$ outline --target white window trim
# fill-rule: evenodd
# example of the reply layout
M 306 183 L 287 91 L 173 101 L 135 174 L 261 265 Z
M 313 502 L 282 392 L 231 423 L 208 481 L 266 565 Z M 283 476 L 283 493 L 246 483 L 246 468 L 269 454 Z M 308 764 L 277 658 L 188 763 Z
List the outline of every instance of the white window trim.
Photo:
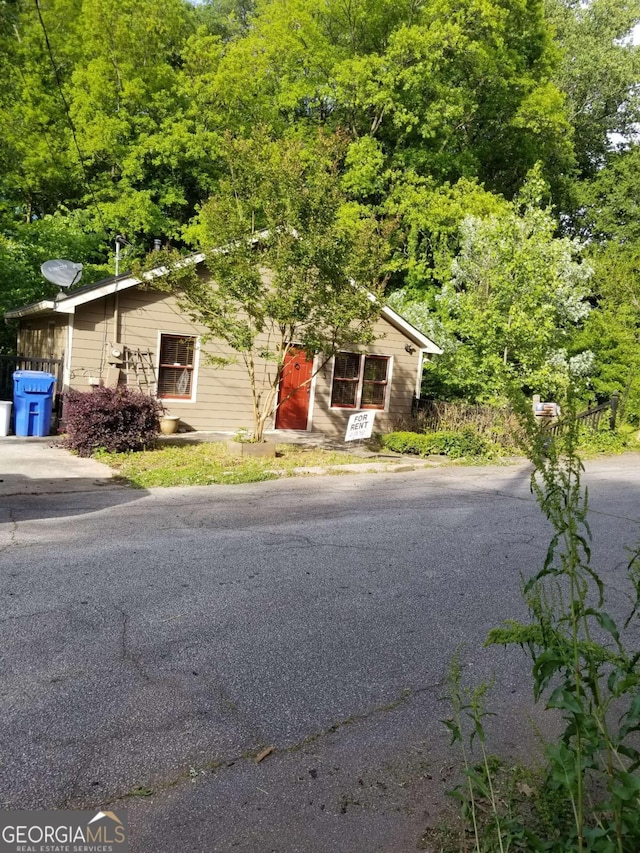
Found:
M 391 389 L 393 374 L 393 369 L 394 357 L 385 353 L 369 352 L 361 352 L 346 350 L 340 351 L 360 356 L 360 366 L 355 407 L 337 406 L 329 405 L 331 411 L 359 412 L 360 411 L 375 411 L 388 413 L 390 408 Z M 375 357 L 386 358 L 388 362 L 387 385 L 384 408 L 376 408 L 370 407 L 362 408 L 361 404 L 363 387 L 363 378 L 365 358 L 370 356 Z M 330 402 L 332 397 L 335 368 L 335 355 L 332 362 L 331 378 L 329 388 Z
M 317 380 L 321 365 L 321 356 L 315 355 L 313 359 L 312 370 L 312 376 L 310 388 L 308 411 L 307 426 L 306 428 L 308 432 L 312 429 L 316 395 Z
M 159 378 L 160 366 L 161 344 L 162 336 L 168 336 L 188 338 L 195 338 L 194 359 L 191 390 L 191 397 L 187 398 L 170 398 L 158 396 L 158 382 L 155 383 L 155 397 L 162 402 L 165 407 L 170 407 L 184 405 L 191 405 L 197 401 L 197 394 L 201 345 L 200 336 L 189 333 L 162 330 L 158 330 L 157 338 L 156 376 Z
M 63 370 L 62 385 L 65 390 L 70 388 L 72 372 L 73 334 L 74 336 L 74 316 L 72 313 L 68 318 L 66 334 L 66 344 L 63 359 Z

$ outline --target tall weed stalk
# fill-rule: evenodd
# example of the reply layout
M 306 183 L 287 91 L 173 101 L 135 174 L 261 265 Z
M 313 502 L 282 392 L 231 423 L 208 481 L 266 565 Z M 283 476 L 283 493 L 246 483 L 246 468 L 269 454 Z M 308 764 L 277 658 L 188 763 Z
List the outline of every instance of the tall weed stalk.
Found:
M 520 415 L 526 452 L 534 467 L 530 485 L 539 505 L 554 530 L 543 565 L 534 576 L 523 580 L 523 594 L 531 619 L 526 623 L 509 620 L 490 632 L 486 644 L 519 645 L 529 650 L 534 698 L 560 713 L 563 727 L 560 738 L 546 747 L 545 803 L 558 803 L 557 819 L 548 821 L 544 833 L 535 825 L 523 826 L 519 837 L 527 839 L 525 845 L 516 849 L 547 851 L 592 851 L 596 853 L 637 853 L 640 849 L 640 756 L 638 735 L 640 731 L 640 652 L 631 647 L 629 627 L 638 620 L 640 596 L 640 555 L 634 552 L 628 564 L 629 615 L 619 623 L 609 611 L 606 583 L 592 563 L 587 490 L 581 483 L 583 468 L 577 449 L 579 428 L 571 416 L 572 400 L 567 400 L 567 429 L 553 440 L 535 421 L 529 402 L 514 394 L 513 405 Z M 504 833 L 499 823 L 495 798 L 491 804 L 499 842 L 492 847 L 480 846 L 478 829 L 475 825 L 476 850 L 504 850 Z M 463 710 L 482 726 L 482 716 L 462 705 L 459 679 L 452 684 L 453 706 L 459 717 Z M 466 777 L 475 785 L 468 756 L 464 755 Z M 449 725 L 454 740 L 461 740 L 462 731 Z M 565 820 L 566 804 L 570 804 L 571 821 Z M 511 823 L 508 838 L 515 837 Z

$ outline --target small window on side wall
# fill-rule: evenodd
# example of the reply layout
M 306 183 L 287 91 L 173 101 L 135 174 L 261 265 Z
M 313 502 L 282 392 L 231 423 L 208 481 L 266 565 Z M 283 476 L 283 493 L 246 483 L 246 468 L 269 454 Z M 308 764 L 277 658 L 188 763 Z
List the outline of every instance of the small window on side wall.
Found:
M 164 399 L 189 400 L 193 397 L 194 368 L 196 345 L 196 337 L 161 334 L 157 397 Z
M 335 356 L 331 401 L 331 407 L 338 408 L 384 410 L 388 396 L 389 356 L 377 356 L 343 352 Z

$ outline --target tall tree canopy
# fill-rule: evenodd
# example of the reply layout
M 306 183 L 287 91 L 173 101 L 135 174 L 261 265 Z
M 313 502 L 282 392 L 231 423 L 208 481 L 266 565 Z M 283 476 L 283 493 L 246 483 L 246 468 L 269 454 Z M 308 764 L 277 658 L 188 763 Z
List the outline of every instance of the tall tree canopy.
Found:
M 587 3 L 576 0 L 548 0 L 548 17 L 555 30 L 559 54 L 553 76 L 556 83 L 564 94 L 573 131 L 576 160 L 581 176 L 590 177 L 603 165 L 609 152 L 624 138 L 630 134 L 640 118 L 640 92 L 638 88 L 640 77 L 640 47 L 634 43 L 631 33 L 640 20 L 640 0 L 591 0 Z
M 508 228 L 512 203 L 535 164 L 547 186 L 546 210 L 556 232 L 583 238 L 594 269 L 593 311 L 583 334 L 614 304 L 607 278 L 615 272 L 636 287 L 639 227 L 633 184 L 638 152 L 628 147 L 640 117 L 640 53 L 629 34 L 640 21 L 640 0 L 423 0 L 365 0 L 354 5 L 337 0 L 139 0 L 17 0 L 0 4 L 0 59 L 4 81 L 0 94 L 0 219 L 3 269 L 0 273 L 0 310 L 48 292 L 37 270 L 42 246 L 88 264 L 84 282 L 113 268 L 113 238 L 124 234 L 132 256 L 144 254 L 156 237 L 180 249 L 191 249 L 202 236 L 200 225 L 229 185 L 228 144 L 261 146 L 255 128 L 262 127 L 271 143 L 313 146 L 320 132 L 341 139 L 342 153 L 337 164 L 344 219 L 357 234 L 365 221 L 385 222 L 386 248 L 378 271 L 399 304 L 434 330 L 441 321 L 439 297 L 452 283 L 452 262 L 469 248 L 468 216 Z M 631 355 L 590 347 L 597 355 L 592 385 L 596 394 L 629 378 L 620 367 Z M 618 333 L 633 343 L 635 333 L 629 324 Z M 490 243 L 488 225 L 474 230 Z M 634 317 L 616 306 L 617 316 Z M 57 235 L 52 245 L 42 234 Z

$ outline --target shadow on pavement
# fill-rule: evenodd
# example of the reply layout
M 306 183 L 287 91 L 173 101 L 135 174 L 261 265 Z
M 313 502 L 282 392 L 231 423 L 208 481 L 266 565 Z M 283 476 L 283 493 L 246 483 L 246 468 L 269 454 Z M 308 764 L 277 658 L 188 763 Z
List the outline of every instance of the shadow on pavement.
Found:
M 121 481 L 114 478 L 112 469 L 91 458 L 82 458 L 65 449 L 56 437 L 28 437 L 11 436 L 0 439 L 0 522 L 82 514 L 139 500 L 146 492 L 129 488 Z
M 99 511 L 135 502 L 149 494 L 146 490 L 133 488 L 121 483 L 79 478 L 45 481 L 18 475 L 0 476 L 0 525 L 11 522 L 81 515 Z

